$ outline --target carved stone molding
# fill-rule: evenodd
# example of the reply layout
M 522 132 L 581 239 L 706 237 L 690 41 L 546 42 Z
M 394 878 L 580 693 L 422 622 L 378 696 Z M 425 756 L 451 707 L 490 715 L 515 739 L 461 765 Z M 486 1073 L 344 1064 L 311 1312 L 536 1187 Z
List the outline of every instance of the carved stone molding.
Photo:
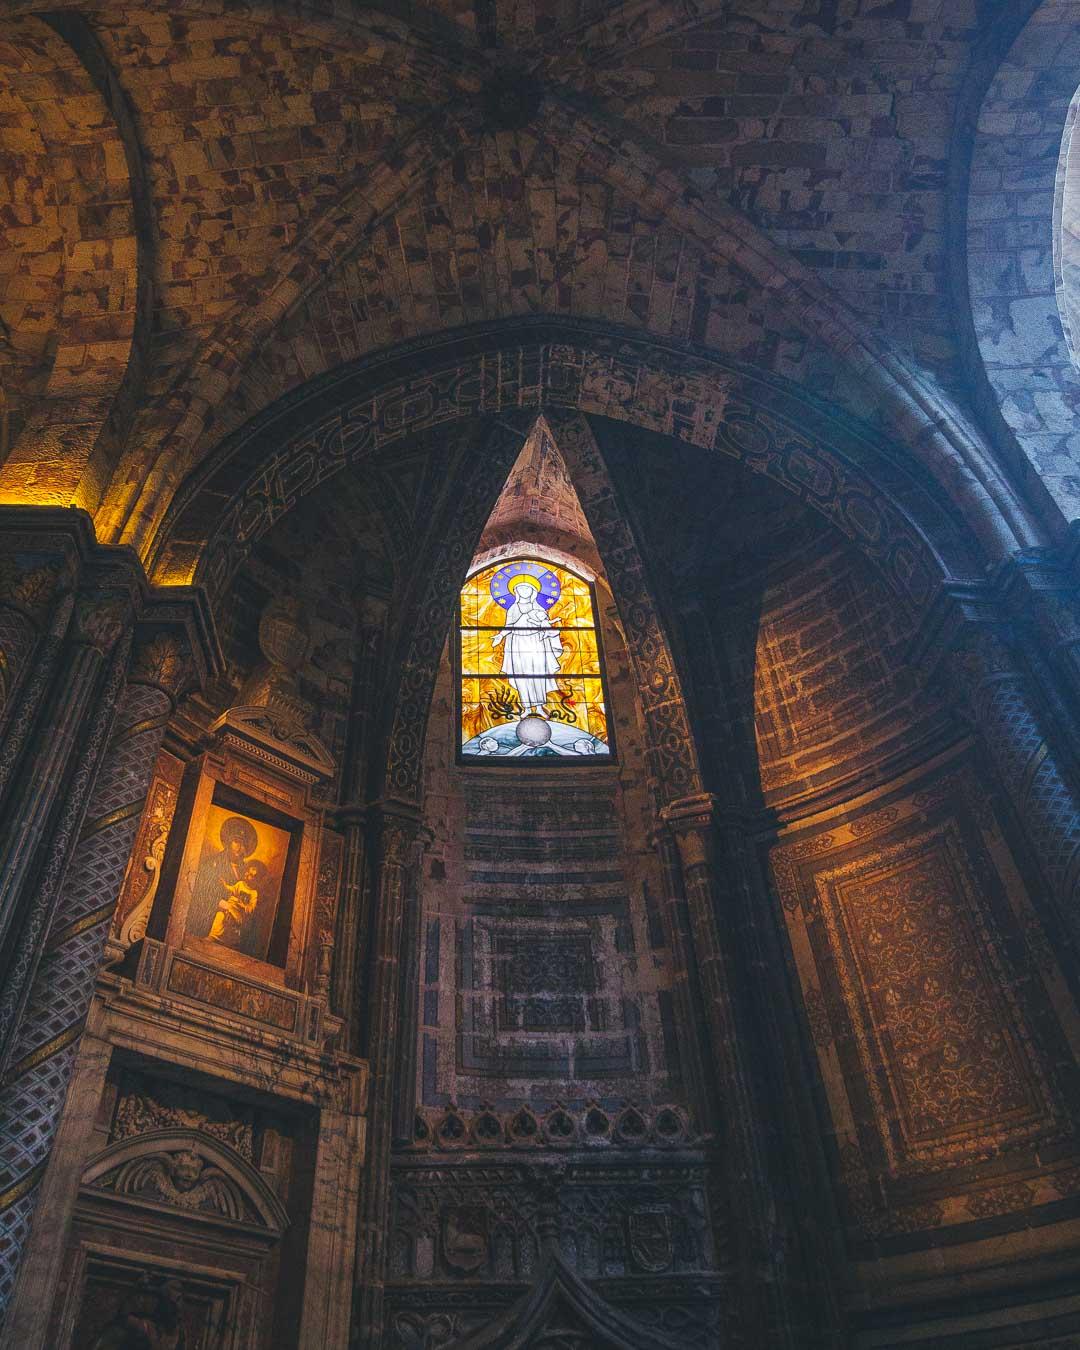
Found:
M 330 777 L 334 771 L 334 759 L 319 738 L 304 729 L 300 723 L 286 714 L 265 705 L 232 707 L 214 723 L 211 730 L 223 743 L 281 773 L 307 784 L 313 784 Z

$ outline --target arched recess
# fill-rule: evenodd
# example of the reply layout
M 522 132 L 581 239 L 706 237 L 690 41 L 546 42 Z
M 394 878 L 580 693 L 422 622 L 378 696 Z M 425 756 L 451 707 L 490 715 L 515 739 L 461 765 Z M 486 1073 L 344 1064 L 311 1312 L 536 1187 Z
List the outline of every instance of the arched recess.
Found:
M 1067 158 L 1062 152 L 1080 74 L 1080 49 L 1075 8 L 1068 0 L 1042 0 L 1017 36 L 999 55 L 1000 63 L 979 98 L 971 92 L 969 119 L 974 125 L 968 178 L 955 199 L 958 219 L 966 219 L 966 268 L 958 290 L 970 296 L 972 389 L 988 421 L 998 426 L 1000 438 L 1022 453 L 1022 470 L 1032 492 L 1044 500 L 1050 517 L 1068 521 L 1080 515 L 1080 436 L 1076 431 L 1076 413 L 1080 403 L 1080 374 L 1063 327 L 1055 255 Z M 1024 4 L 1011 14 L 1013 24 L 1032 8 Z M 986 77 L 975 63 L 968 84 Z
M 593 505 L 581 498 L 601 548 L 617 595 L 644 594 L 641 577 L 618 575 L 630 539 L 607 539 L 626 525 L 604 506 L 606 488 L 597 476 L 599 461 L 583 414 L 641 426 L 707 448 L 777 482 L 835 527 L 878 566 L 900 603 L 915 615 L 927 607 L 943 579 L 979 576 L 980 555 L 930 481 L 906 456 L 787 384 L 706 356 L 589 325 L 544 322 L 476 329 L 454 343 L 431 341 L 336 373 L 286 399 L 221 447 L 213 465 L 187 485 L 165 527 L 153 568 L 156 581 L 201 581 L 217 596 L 254 542 L 307 493 L 346 466 L 413 437 L 467 430 L 478 450 L 445 495 L 446 525 L 431 532 L 441 549 L 415 570 L 429 589 L 409 597 L 400 629 L 401 686 L 388 739 L 386 792 L 413 801 L 419 789 L 421 742 L 437 664 L 457 593 L 481 530 L 537 412 L 544 412 L 585 480 L 595 477 Z M 673 764 L 660 777 L 673 797 L 695 791 L 696 769 Z M 659 764 L 678 735 L 657 725 L 652 748 Z M 643 692 L 654 677 L 662 687 L 670 675 L 643 672 Z M 643 630 L 641 651 L 655 645 Z
M 125 438 L 138 396 L 150 304 L 147 258 L 152 232 L 134 125 L 121 90 L 93 33 L 79 16 L 64 14 L 10 21 L 0 48 L 0 83 L 7 102 L 25 114 L 21 146 L 30 147 L 33 162 L 8 163 L 13 212 L 2 250 L 9 255 L 0 289 L 0 315 L 9 330 L 0 359 L 7 400 L 17 405 L 17 430 L 0 471 L 0 500 L 53 505 L 93 503 L 94 453 Z M 27 216 L 28 194 L 35 186 L 40 200 Z
M 524 1345 L 548 1346 L 558 1350 L 642 1350 L 675 1350 L 681 1342 L 660 1332 L 652 1331 L 613 1307 L 577 1276 L 556 1248 L 552 1248 L 532 1288 L 504 1314 L 477 1333 L 454 1343 L 449 1350 L 505 1350 Z
M 556 412 L 547 415 L 553 436 L 565 460 L 594 537 L 627 632 L 627 647 L 634 665 L 645 721 L 650 783 L 659 800 L 674 800 L 702 790 L 685 704 L 671 653 L 646 582 L 643 564 L 628 526 L 616 504 L 598 448 L 585 418 L 580 413 Z M 413 617 L 405 622 L 402 673 L 387 741 L 385 790 L 397 800 L 416 802 L 421 794 L 424 733 L 443 647 L 479 535 L 535 419 L 519 415 L 514 426 L 498 423 L 467 470 L 461 489 L 450 495 L 456 503 L 446 529 L 436 531 L 436 552 L 416 570 L 427 579 L 424 591 L 408 609 Z

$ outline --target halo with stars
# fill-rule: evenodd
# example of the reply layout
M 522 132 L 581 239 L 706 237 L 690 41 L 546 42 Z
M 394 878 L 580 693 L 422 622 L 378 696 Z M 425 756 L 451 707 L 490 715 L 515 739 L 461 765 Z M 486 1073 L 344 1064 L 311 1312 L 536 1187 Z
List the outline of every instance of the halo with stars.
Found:
M 547 611 L 558 601 L 561 591 L 561 584 L 555 572 L 538 562 L 518 560 L 499 568 L 492 577 L 489 588 L 494 601 L 504 609 L 508 609 L 516 599 L 512 591 L 513 582 L 524 574 L 534 580 L 539 588 L 537 596 L 538 603 Z

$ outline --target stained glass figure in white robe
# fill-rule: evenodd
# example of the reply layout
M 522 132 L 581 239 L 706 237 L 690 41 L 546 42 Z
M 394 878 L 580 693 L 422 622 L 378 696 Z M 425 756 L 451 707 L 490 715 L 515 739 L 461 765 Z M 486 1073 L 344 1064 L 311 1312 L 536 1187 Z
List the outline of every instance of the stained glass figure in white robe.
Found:
M 562 641 L 546 610 L 536 601 L 541 585 L 533 576 L 524 574 L 516 577 L 510 585 L 516 601 L 508 609 L 505 626 L 491 639 L 493 647 L 502 646 L 502 670 L 521 703 L 522 714 L 541 713 L 550 695 L 558 689 L 557 677 L 562 651 Z

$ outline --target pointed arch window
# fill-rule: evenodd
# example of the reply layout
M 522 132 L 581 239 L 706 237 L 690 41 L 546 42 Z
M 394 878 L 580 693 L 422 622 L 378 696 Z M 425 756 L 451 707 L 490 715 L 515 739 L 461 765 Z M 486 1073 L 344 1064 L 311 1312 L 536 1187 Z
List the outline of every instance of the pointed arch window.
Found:
M 486 566 L 469 575 L 460 596 L 459 648 L 461 759 L 470 762 L 534 761 L 576 763 L 613 757 L 606 683 L 593 584 L 568 568 L 525 555 Z

